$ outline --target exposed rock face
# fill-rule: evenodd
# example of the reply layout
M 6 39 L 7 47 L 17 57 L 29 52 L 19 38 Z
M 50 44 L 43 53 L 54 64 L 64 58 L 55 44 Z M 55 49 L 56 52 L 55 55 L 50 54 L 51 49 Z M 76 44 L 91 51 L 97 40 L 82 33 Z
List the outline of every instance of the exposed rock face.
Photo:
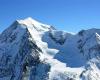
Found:
M 73 34 L 61 31 L 56 30 L 55 28 L 49 25 L 44 24 L 37 22 L 37 21 L 30 18 L 28 18 L 24 20 L 19 20 L 15 21 L 12 25 L 1 34 L 0 35 L 0 80 L 99 80 L 100 78 L 100 33 L 100 29 L 95 29 L 83 30 L 78 33 L 73 35 Z

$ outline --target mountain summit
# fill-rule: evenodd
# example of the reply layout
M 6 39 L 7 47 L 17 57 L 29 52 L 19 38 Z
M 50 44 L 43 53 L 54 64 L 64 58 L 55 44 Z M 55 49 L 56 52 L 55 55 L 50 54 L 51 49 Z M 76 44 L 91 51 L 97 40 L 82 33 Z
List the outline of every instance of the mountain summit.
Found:
M 56 30 L 53 26 L 45 24 L 43 24 L 31 18 L 26 18 L 28 19 L 21 20 L 17 20 L 8 28 L 3 32 L 0 35 L 0 80 L 100 80 L 100 29 L 95 29 L 95 28 L 87 30 L 82 30 L 76 34 L 72 34 L 67 32 Z

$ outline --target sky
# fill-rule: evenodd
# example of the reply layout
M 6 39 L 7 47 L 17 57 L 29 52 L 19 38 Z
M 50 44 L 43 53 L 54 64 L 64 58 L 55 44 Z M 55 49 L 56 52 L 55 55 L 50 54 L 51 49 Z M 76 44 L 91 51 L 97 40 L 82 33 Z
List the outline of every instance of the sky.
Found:
M 0 0 L 0 33 L 5 29 L 11 25 L 15 20 L 20 19 L 24 19 L 28 17 L 32 17 L 32 18 L 37 20 L 43 23 L 49 24 L 54 26 L 56 29 L 76 33 L 82 29 L 99 28 L 100 28 L 100 0 Z

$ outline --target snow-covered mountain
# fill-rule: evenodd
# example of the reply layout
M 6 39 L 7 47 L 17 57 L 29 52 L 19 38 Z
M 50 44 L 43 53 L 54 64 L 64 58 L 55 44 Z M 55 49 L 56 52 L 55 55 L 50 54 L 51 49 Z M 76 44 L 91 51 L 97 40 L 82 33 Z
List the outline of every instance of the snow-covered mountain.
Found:
M 95 29 L 95 28 L 87 30 L 83 30 L 77 33 L 78 34 L 73 34 L 62 31 L 57 30 L 52 26 L 44 24 L 41 23 L 31 18 L 28 18 L 24 20 L 17 20 L 8 28 L 3 32 L 0 35 L 0 80 L 100 80 L 100 29 Z

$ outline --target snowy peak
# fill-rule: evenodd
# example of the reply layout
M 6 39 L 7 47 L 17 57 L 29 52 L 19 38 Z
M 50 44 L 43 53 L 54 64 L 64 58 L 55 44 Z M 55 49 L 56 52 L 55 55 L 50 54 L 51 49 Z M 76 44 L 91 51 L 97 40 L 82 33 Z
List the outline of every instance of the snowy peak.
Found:
M 16 36 L 18 36 L 25 33 L 25 31 L 28 31 L 31 35 L 34 34 L 34 36 L 36 40 L 36 37 L 39 37 L 39 34 L 43 34 L 43 33 L 55 29 L 52 26 L 49 25 L 43 24 L 29 17 L 29 18 L 27 18 L 23 20 L 17 20 L 13 22 L 13 24 L 9 27 L 0 35 L 0 39 L 2 39 L 1 41 L 4 39 L 4 41 L 11 37 L 10 36 L 14 35 L 14 34 L 16 34 Z M 20 34 L 18 35 L 18 34 Z M 37 36 L 35 37 L 35 36 Z
M 17 20 L 18 23 L 24 25 L 28 27 L 26 28 L 30 28 L 33 29 L 33 28 L 37 30 L 38 31 L 47 31 L 53 28 L 49 25 L 45 24 L 44 24 L 40 22 L 36 21 L 38 20 L 33 19 L 30 17 L 28 18 L 27 18 L 23 20 Z
M 39 22 L 34 19 L 33 19 L 30 17 L 27 18 L 23 20 L 15 20 L 20 24 L 24 24 L 28 25 L 33 24 L 39 24 L 37 25 L 43 24 Z

